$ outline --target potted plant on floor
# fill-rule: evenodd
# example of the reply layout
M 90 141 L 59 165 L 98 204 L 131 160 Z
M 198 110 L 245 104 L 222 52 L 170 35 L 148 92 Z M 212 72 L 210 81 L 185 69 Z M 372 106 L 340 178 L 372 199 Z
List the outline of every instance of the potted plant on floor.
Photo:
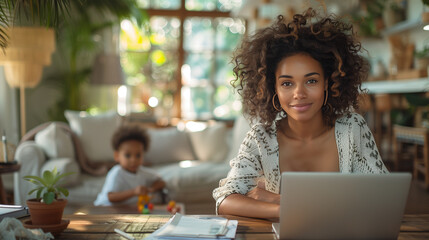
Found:
M 54 225 L 60 225 L 62 222 L 62 217 L 64 209 L 68 201 L 60 196 L 68 197 L 68 190 L 62 187 L 61 186 L 65 177 L 73 174 L 72 172 L 60 174 L 55 167 L 52 171 L 46 170 L 41 177 L 37 176 L 26 176 L 22 178 L 36 185 L 37 186 L 28 193 L 30 195 L 36 192 L 36 198 L 27 200 L 27 204 L 30 214 L 31 224 L 35 226 Z
M 429 44 L 426 44 L 421 50 L 415 51 L 416 64 L 416 68 L 419 69 L 427 69 L 427 68 L 429 65 Z

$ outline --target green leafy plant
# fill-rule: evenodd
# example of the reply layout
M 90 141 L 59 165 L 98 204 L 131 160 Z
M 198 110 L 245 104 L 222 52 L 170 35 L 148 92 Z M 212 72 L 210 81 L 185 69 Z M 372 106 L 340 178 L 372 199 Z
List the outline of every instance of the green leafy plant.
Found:
M 423 47 L 424 48 L 418 51 L 415 51 L 415 57 L 418 58 L 429 58 L 429 45 L 427 45 Z
M 63 194 L 66 198 L 69 194 L 68 190 L 60 186 L 63 182 L 63 178 L 72 174 L 74 174 L 74 172 L 65 173 L 61 174 L 55 167 L 52 171 L 47 170 L 43 172 L 42 177 L 36 176 L 24 176 L 23 179 L 32 183 L 36 185 L 36 188 L 33 189 L 27 194 L 30 195 L 36 191 L 36 199 L 41 200 L 47 204 L 51 204 L 53 201 L 58 199 Z

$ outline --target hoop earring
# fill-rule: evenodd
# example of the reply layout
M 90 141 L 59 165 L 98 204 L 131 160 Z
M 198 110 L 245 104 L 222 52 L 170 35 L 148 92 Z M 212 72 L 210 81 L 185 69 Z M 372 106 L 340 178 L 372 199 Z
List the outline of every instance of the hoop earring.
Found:
M 273 106 L 275 109 L 276 110 L 279 112 L 282 110 L 280 109 L 277 107 L 276 108 L 275 100 L 275 96 L 277 96 L 277 94 L 276 92 L 273 96 L 272 101 Z
M 327 103 L 328 95 L 328 90 L 325 90 L 325 97 L 323 105 L 324 107 Z

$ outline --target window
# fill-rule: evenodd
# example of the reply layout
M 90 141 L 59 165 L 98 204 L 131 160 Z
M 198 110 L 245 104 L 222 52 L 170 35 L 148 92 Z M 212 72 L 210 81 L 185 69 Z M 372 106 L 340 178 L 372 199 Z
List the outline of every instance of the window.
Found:
M 230 63 L 232 53 L 245 31 L 245 23 L 243 19 L 230 17 L 229 11 L 241 6 L 241 0 L 139 0 L 139 6 L 146 10 L 149 16 L 149 26 L 145 29 L 139 29 L 130 21 L 126 20 L 121 23 L 121 35 L 120 42 L 122 66 L 127 76 L 127 83 L 131 90 L 131 112 L 141 112 L 158 117 L 179 117 L 189 119 L 233 119 L 241 110 L 241 105 L 239 99 L 233 92 L 230 82 L 233 78 L 232 67 Z

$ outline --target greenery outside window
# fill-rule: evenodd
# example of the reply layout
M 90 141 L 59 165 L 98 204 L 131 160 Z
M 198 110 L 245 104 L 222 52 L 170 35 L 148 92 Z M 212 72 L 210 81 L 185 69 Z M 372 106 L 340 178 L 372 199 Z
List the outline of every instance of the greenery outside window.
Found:
M 213 0 L 209 1 L 197 0 L 139 0 L 139 6 L 149 14 L 149 27 L 140 30 L 129 21 L 125 20 L 121 25 L 121 62 L 127 76 L 126 83 L 132 88 L 131 99 L 132 103 L 131 111 L 166 118 L 179 117 L 189 119 L 233 119 L 241 110 L 241 105 L 229 82 L 233 79 L 232 66 L 230 62 L 232 53 L 245 32 L 245 23 L 242 19 L 230 17 L 229 11 L 241 5 L 241 0 Z

